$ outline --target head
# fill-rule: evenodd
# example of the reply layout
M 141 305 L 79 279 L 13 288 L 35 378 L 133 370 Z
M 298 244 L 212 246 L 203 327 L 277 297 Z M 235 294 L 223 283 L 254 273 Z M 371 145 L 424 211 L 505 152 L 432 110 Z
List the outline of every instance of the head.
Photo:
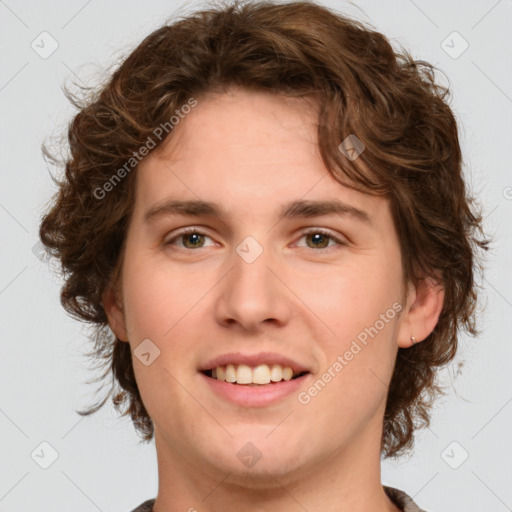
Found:
M 432 401 L 442 390 L 436 380 L 437 371 L 453 359 L 461 332 L 475 334 L 477 248 L 486 248 L 487 241 L 478 239 L 482 221 L 464 183 L 456 120 L 447 102 L 448 90 L 435 82 L 434 67 L 392 47 L 383 35 L 369 27 L 308 2 L 282 4 L 251 2 L 197 12 L 152 32 L 118 67 L 107 83 L 84 99 L 69 128 L 70 155 L 56 196 L 41 223 L 40 236 L 45 245 L 60 261 L 66 278 L 60 298 L 67 311 L 95 327 L 93 360 L 104 365 L 103 379 L 112 373 L 114 383 L 102 400 L 82 414 L 92 414 L 111 397 L 122 414 L 129 414 L 144 440 L 149 441 L 155 433 L 182 448 L 184 455 L 228 467 L 234 452 L 246 441 L 254 440 L 269 461 L 307 465 L 349 445 L 365 428 L 375 431 L 383 456 L 394 456 L 411 447 L 415 428 L 427 425 Z M 308 372 L 295 394 L 292 416 L 268 437 L 267 433 L 289 413 L 291 402 L 248 408 L 215 399 L 204 379 L 218 355 L 243 351 L 283 353 Z M 136 352 L 150 351 L 151 364 L 145 365 Z M 350 206 L 340 213 L 330 211 L 336 202 Z

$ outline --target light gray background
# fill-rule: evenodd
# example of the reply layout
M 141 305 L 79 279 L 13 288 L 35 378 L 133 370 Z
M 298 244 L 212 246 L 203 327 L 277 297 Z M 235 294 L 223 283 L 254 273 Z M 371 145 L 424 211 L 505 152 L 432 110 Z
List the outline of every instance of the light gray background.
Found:
M 91 402 L 95 386 L 84 383 L 94 375 L 86 369 L 87 332 L 81 324 L 65 315 L 59 303 L 60 280 L 31 251 L 37 240 L 39 216 L 54 189 L 39 147 L 50 135 L 61 135 L 74 112 L 61 92 L 61 84 L 72 79 L 93 85 L 101 71 L 120 55 L 126 53 L 184 4 L 171 1 L 42 1 L 0 0 L 0 174 L 0 219 L 2 239 L 0 278 L 1 334 L 1 372 L 0 425 L 1 431 L 0 510 L 6 512 L 72 510 L 76 512 L 126 512 L 157 493 L 157 472 L 154 444 L 141 446 L 128 419 L 117 420 L 110 406 L 84 420 L 73 411 Z M 452 384 L 452 391 L 438 403 L 430 429 L 418 435 L 414 457 L 383 465 L 383 483 L 404 489 L 428 512 L 512 511 L 512 448 L 510 438 L 512 415 L 510 365 L 512 350 L 510 340 L 512 308 L 511 249 L 512 181 L 510 148 L 512 144 L 512 92 L 511 51 L 512 1 L 368 0 L 353 3 L 329 1 L 324 3 L 369 22 L 393 41 L 409 48 L 415 57 L 432 62 L 447 74 L 453 93 L 452 106 L 462 124 L 460 133 L 469 181 L 485 207 L 486 227 L 497 240 L 489 259 L 482 304 L 487 308 L 481 319 L 482 336 L 464 341 L 460 356 L 443 374 L 444 382 Z M 44 60 L 30 46 L 43 30 L 49 32 L 60 46 L 51 56 Z M 441 45 L 454 30 L 470 45 L 457 59 L 450 56 Z M 47 442 L 58 452 L 58 459 L 46 470 L 39 466 L 50 453 L 41 442 Z M 461 48 L 462 41 L 453 35 L 446 42 L 454 53 Z M 457 362 L 463 359 L 467 362 L 458 376 Z M 188 2 L 185 9 L 190 9 L 198 2 Z

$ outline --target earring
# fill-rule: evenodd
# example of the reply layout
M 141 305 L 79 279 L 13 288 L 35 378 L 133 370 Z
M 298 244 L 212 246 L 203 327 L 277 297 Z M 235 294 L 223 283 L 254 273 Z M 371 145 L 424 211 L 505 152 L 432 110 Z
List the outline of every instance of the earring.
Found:
M 411 336 L 410 338 L 412 342 L 412 345 L 416 344 L 417 342 L 414 336 Z

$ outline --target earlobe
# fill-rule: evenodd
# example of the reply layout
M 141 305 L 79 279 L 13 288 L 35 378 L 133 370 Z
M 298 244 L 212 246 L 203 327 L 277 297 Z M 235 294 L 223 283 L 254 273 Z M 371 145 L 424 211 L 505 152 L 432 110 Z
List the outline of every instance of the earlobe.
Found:
M 105 289 L 102 295 L 102 304 L 108 318 L 109 325 L 114 334 L 119 340 L 127 342 L 128 338 L 123 309 L 119 299 L 115 290 L 109 285 Z
M 421 279 L 416 287 L 410 292 L 402 318 L 397 342 L 400 348 L 408 348 L 423 341 L 429 336 L 436 326 L 443 307 L 444 299 L 444 290 L 439 282 L 430 277 L 426 277 Z

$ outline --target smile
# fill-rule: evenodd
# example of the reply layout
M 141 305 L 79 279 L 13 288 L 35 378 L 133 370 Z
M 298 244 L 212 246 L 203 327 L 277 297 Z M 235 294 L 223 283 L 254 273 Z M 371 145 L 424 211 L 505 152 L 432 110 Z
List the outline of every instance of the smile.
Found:
M 305 385 L 305 381 L 312 375 L 307 373 L 287 381 L 271 382 L 267 384 L 251 384 L 241 385 L 220 380 L 208 376 L 201 372 L 200 375 L 214 396 L 228 402 L 241 407 L 264 407 L 272 405 L 291 397 L 295 398 L 301 387 Z
M 243 385 L 263 385 L 296 379 L 308 372 L 296 372 L 289 366 L 285 366 L 278 364 L 260 364 L 253 367 L 243 364 L 228 364 L 218 366 L 204 372 L 207 376 L 217 380 L 229 383 Z

